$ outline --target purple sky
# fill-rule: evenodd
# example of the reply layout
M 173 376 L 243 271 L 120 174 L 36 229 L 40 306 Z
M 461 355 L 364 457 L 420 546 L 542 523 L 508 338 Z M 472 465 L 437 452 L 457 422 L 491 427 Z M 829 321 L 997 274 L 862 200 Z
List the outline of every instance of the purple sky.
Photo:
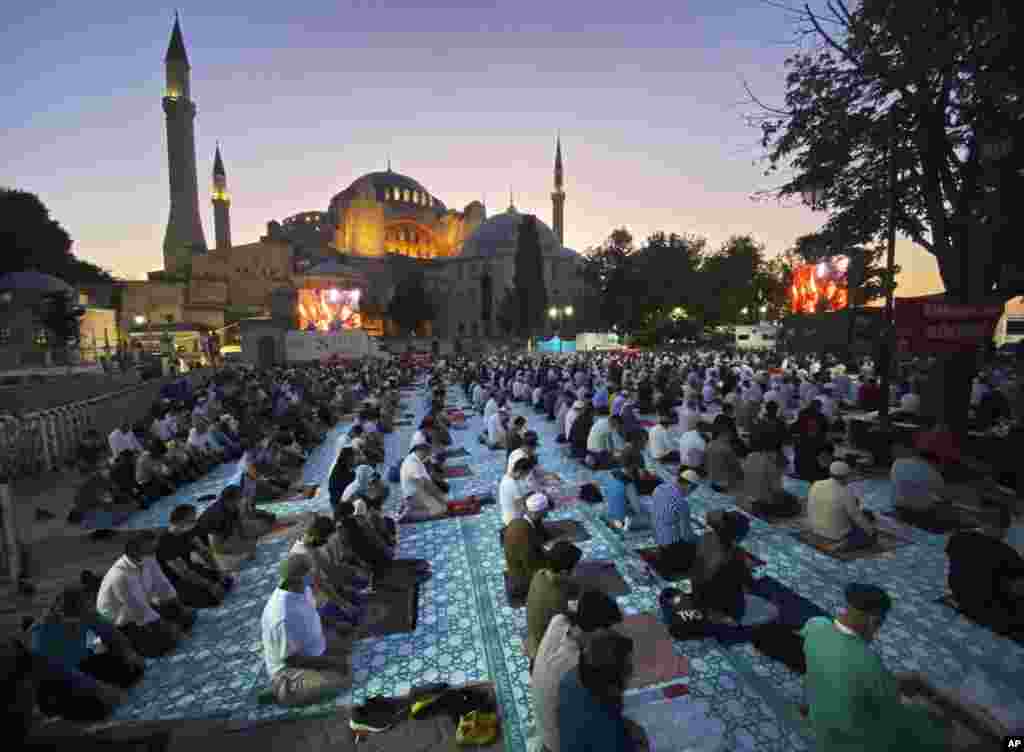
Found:
M 267 221 L 305 210 L 325 210 L 331 197 L 366 172 L 383 169 L 390 154 L 394 169 L 415 178 L 452 208 L 483 198 L 490 214 L 507 208 L 511 186 L 518 207 L 549 221 L 555 131 L 561 130 L 566 174 L 566 245 L 582 251 L 625 224 L 639 240 L 655 230 L 705 235 L 714 246 L 733 234 L 753 234 L 774 254 L 825 220 L 802 206 L 752 201 L 751 193 L 768 185 L 759 166 L 758 132 L 745 125 L 741 75 L 766 102 L 782 101 L 785 58 L 792 47 L 793 31 L 783 13 L 756 0 L 663 0 L 635 3 L 524 0 L 516 3 L 345 0 L 266 4 L 182 2 L 181 19 L 192 68 L 201 210 L 208 243 L 214 240 L 209 184 L 215 140 L 221 141 L 231 194 L 234 243 L 257 241 Z M 163 112 L 164 56 L 173 19 L 173 6 L 116 0 L 95 3 L 7 0 L 0 35 L 0 89 L 7 95 L 0 116 L 0 184 L 36 192 L 75 239 L 75 253 L 131 279 L 161 267 L 168 198 Z M 925 252 L 901 241 L 902 295 L 939 290 L 935 263 Z

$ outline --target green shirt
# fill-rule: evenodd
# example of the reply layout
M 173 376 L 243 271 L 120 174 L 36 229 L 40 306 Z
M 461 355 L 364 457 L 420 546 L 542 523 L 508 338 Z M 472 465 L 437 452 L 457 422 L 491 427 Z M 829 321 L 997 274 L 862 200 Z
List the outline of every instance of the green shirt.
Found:
M 526 645 L 527 656 L 532 659 L 536 654 L 551 619 L 557 614 L 566 612 L 569 598 L 573 589 L 572 583 L 567 576 L 557 574 L 547 568 L 534 573 L 529 589 L 527 601 L 527 625 L 528 631 Z
M 881 659 L 860 636 L 843 633 L 829 618 L 816 617 L 809 620 L 801 630 L 807 664 L 806 684 L 810 706 L 810 721 L 815 733 L 819 752 L 882 752 L 886 750 L 912 751 L 948 749 L 948 736 L 945 728 L 933 720 L 923 708 L 902 705 L 897 680 L 884 666 Z

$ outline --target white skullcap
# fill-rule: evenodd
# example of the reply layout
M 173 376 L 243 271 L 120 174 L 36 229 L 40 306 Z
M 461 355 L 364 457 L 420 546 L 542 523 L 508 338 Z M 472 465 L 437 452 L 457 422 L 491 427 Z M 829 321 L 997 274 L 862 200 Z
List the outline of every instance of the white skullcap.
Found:
M 549 501 L 546 495 L 538 492 L 531 495 L 526 502 L 526 507 L 529 512 L 538 512 L 545 511 L 549 506 Z
M 829 471 L 831 476 L 841 478 L 848 476 L 850 474 L 851 470 L 848 464 L 842 461 L 835 461 L 830 464 Z

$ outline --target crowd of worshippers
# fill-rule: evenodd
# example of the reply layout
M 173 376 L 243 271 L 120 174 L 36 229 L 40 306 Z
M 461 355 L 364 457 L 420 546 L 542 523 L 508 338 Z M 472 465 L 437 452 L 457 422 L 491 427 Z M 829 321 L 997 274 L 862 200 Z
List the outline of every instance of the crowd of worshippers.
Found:
M 769 393 L 782 385 L 761 377 L 751 361 L 706 355 L 690 364 L 707 378 L 693 407 L 699 431 L 710 406 L 721 403 L 699 463 L 689 447 L 679 445 L 679 469 L 660 484 L 649 469 L 658 429 L 680 430 L 695 388 L 683 361 L 674 361 L 668 383 L 650 376 L 666 369 L 651 358 L 632 364 L 600 356 L 553 359 L 497 358 L 481 363 L 459 360 L 431 375 L 407 455 L 389 469 L 383 451 L 384 414 L 401 410 L 396 386 L 406 375 L 381 370 L 361 382 L 386 385 L 363 402 L 341 448 L 328 485 L 333 517 L 315 517 L 281 564 L 278 583 L 262 615 L 262 635 L 270 701 L 291 705 L 320 701 L 351 684 L 350 652 L 373 581 L 403 564 L 396 557 L 401 522 L 444 516 L 449 495 L 442 471 L 453 439 L 445 399 L 447 383 L 459 383 L 482 414 L 500 415 L 502 405 L 518 401 L 531 404 L 546 419 L 561 421 L 582 400 L 573 424 L 555 424 L 564 439 L 589 406 L 623 442 L 606 445 L 615 482 L 631 489 L 608 499 L 607 515 L 622 514 L 623 525 L 651 525 L 662 573 L 685 573 L 712 623 L 754 626 L 772 623 L 779 615 L 776 604 L 751 592 L 751 564 L 738 545 L 750 522 L 735 512 L 712 511 L 706 515 L 707 531 L 697 536 L 688 498 L 698 486 L 711 483 L 732 494 L 768 486 L 773 493 L 754 500 L 793 503 L 775 495 L 786 467 L 779 448 L 829 428 L 793 428 L 779 412 L 813 425 L 830 419 L 816 396 L 806 405 L 767 398 L 751 426 L 749 448 L 740 445 L 721 380 L 730 372 Z M 105 578 L 89 578 L 60 601 L 38 626 L 41 640 L 30 649 L 10 649 L 13 681 L 49 682 L 50 708 L 88 686 L 97 713 L 117 703 L 120 687 L 137 680 L 142 656 L 171 651 L 195 620 L 194 608 L 215 607 L 272 519 L 251 517 L 244 488 L 230 485 L 201 516 L 185 504 L 174 510 L 168 532 L 135 536 Z M 644 733 L 622 715 L 622 698 L 631 670 L 632 642 L 615 631 L 623 616 L 614 600 L 597 591 L 581 591 L 570 578 L 582 551 L 546 531 L 545 519 L 555 504 L 544 488 L 537 433 L 513 418 L 505 435 L 505 473 L 498 490 L 506 568 L 511 588 L 526 599 L 531 688 L 543 744 L 549 752 L 641 749 Z M 847 590 L 847 607 L 834 619 L 811 619 L 802 630 L 812 722 L 823 749 L 878 748 L 937 749 L 948 728 L 900 702 L 897 682 L 869 647 L 891 607 L 889 595 L 873 585 L 851 585 Z M 948 585 L 966 614 L 1006 634 L 1020 633 L 1024 601 L 1021 518 L 1009 508 L 979 530 L 950 536 Z M 800 509 L 819 533 L 856 547 L 873 534 L 873 521 L 849 486 L 851 471 L 847 463 L 814 454 L 817 468 L 807 504 Z M 892 469 L 894 497 L 945 504 L 942 470 L 933 442 L 925 449 L 902 447 Z M 647 410 L 666 418 L 647 432 L 617 428 Z M 389 491 L 388 480 L 399 485 L 402 506 L 396 520 L 381 512 Z M 89 651 L 84 635 L 106 630 L 105 653 Z M 418 579 L 430 577 L 429 562 L 408 562 Z M 41 630 L 49 623 L 70 624 L 74 629 Z M 44 633 L 55 641 L 47 656 L 42 649 Z M 75 678 L 54 682 L 54 671 L 70 672 Z M 716 442 L 726 460 L 710 462 Z M 672 380 L 682 384 L 675 400 L 669 394 Z M 760 468 L 749 460 L 767 454 Z M 659 389 L 640 389 L 646 378 Z
M 581 591 L 570 576 L 582 557 L 582 550 L 548 534 L 544 521 L 554 504 L 544 492 L 537 431 L 527 430 L 527 417 L 510 414 L 528 407 L 556 424 L 557 440 L 593 468 L 615 467 L 605 485 L 607 519 L 623 527 L 652 530 L 660 573 L 687 577 L 697 602 L 712 624 L 755 627 L 772 624 L 780 614 L 774 602 L 751 592 L 754 582 L 750 561 L 738 546 L 751 521 L 739 513 L 717 510 L 707 513 L 707 532 L 696 536 L 688 498 L 700 485 L 744 499 L 765 514 L 782 517 L 801 515 L 814 533 L 849 549 L 871 545 L 878 532 L 877 517 L 864 508 L 851 487 L 852 468 L 835 453 L 842 407 L 876 408 L 881 391 L 865 363 L 856 386 L 843 371 L 758 369 L 755 360 L 717 357 L 684 361 L 628 363 L 600 356 L 553 359 L 497 359 L 464 367 L 461 379 L 467 398 L 485 419 L 481 443 L 509 451 L 498 492 L 509 595 L 525 598 L 531 694 L 544 752 L 643 749 L 643 731 L 622 715 L 622 696 L 630 674 L 632 641 L 614 630 L 623 617 L 613 599 L 598 591 Z M 901 683 L 869 648 L 892 606 L 889 594 L 874 585 L 854 584 L 847 589 L 847 606 L 835 620 L 815 618 L 799 632 L 806 664 L 811 720 L 822 749 L 947 749 L 952 737 L 948 722 L 900 701 Z M 975 530 L 948 537 L 949 588 L 966 615 L 1000 633 L 1021 636 L 1024 620 L 1024 525 L 1018 507 L 1008 506 Z M 948 468 L 948 428 L 922 422 L 924 442 L 896 446 L 890 472 L 896 508 L 943 516 L 956 496 L 942 477 Z M 908 379 L 896 386 L 897 420 L 920 418 L 920 388 Z M 806 503 L 782 489 L 786 472 L 811 483 Z M 679 463 L 670 482 L 659 483 L 652 471 L 654 462 Z M 645 431 L 635 416 L 655 412 L 657 422 Z
M 318 702 L 350 685 L 350 643 L 360 627 L 374 578 L 386 574 L 397 564 L 398 526 L 381 512 L 388 488 L 379 474 L 385 460 L 380 434 L 391 430 L 399 404 L 398 388 L 410 376 L 374 360 L 357 369 L 223 370 L 199 396 L 186 395 L 181 383 L 154 410 L 151 443 L 186 433 L 188 409 L 242 427 L 236 448 L 221 447 L 198 456 L 194 471 L 210 470 L 216 462 L 237 461 L 237 481 L 224 487 L 215 500 L 200 513 L 192 503 L 173 507 L 165 531 L 142 530 L 129 536 L 122 554 L 102 577 L 85 570 L 78 584 L 64 589 L 41 617 L 27 623 L 25 635 L 5 643 L 3 655 L 8 716 L 15 732 L 28 730 L 35 707 L 45 715 L 90 722 L 107 716 L 145 674 L 145 659 L 172 653 L 196 624 L 196 609 L 217 608 L 236 581 L 238 572 L 254 557 L 259 538 L 271 530 L 278 518 L 259 507 L 298 487 L 291 483 L 305 456 L 344 412 L 357 412 L 352 428 L 346 436 L 330 483 L 334 518 L 317 516 L 304 528 L 281 565 L 278 586 L 268 600 L 262 619 L 264 655 L 270 683 L 265 698 L 288 706 Z M 106 475 L 139 438 L 130 425 L 120 427 L 110 436 L 110 457 L 94 456 L 90 483 Z M 430 577 L 428 562 L 412 562 L 416 578 Z M 95 520 L 95 505 L 83 507 L 81 520 Z M 98 502 L 110 508 L 118 501 L 103 499 L 101 490 Z M 136 497 L 125 512 L 142 506 Z M 207 423 L 191 428 L 202 433 Z

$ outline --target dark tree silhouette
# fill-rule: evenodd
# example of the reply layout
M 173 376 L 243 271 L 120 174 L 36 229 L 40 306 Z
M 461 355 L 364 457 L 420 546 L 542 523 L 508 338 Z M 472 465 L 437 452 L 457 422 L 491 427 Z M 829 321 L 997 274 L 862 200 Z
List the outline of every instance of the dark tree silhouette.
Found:
M 99 267 L 75 257 L 71 252 L 72 239 L 59 222 L 51 217 L 47 208 L 34 193 L 9 188 L 0 188 L 0 276 L 6 273 L 33 269 L 59 278 L 72 285 L 112 281 L 111 275 Z
M 423 276 L 419 273 L 410 273 L 398 282 L 394 295 L 387 308 L 387 314 L 399 327 L 403 333 L 413 333 L 422 322 L 434 320 L 436 313 L 436 308 L 425 288 Z
M 522 333 L 531 336 L 541 329 L 545 320 L 547 308 L 547 294 L 543 273 L 543 261 L 536 217 L 527 215 L 522 218 L 519 227 L 515 263 L 514 284 L 519 304 L 519 328 Z

